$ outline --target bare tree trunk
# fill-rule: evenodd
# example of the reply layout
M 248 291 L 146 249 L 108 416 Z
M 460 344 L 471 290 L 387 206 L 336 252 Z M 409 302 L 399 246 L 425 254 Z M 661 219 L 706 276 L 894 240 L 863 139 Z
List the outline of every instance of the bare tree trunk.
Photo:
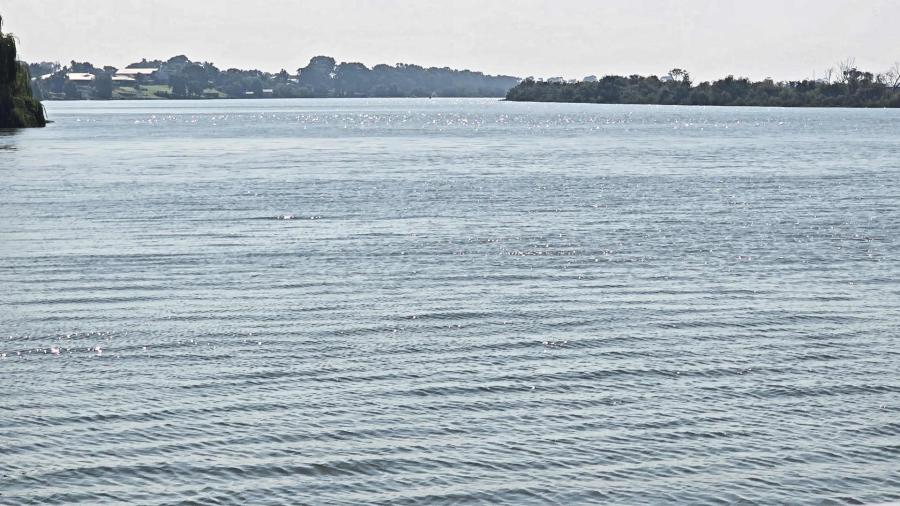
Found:
M 900 86 L 900 62 L 895 62 L 893 66 L 889 70 L 887 74 L 892 80 L 891 87 L 896 91 Z

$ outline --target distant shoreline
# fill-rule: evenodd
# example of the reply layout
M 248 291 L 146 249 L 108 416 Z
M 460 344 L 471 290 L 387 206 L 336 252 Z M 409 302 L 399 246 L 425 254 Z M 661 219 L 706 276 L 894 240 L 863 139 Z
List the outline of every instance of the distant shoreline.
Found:
M 541 104 L 574 104 L 597 105 L 630 105 L 654 107 L 706 107 L 725 108 L 729 107 L 736 108 L 776 108 L 801 109 L 898 109 L 900 106 L 857 106 L 835 105 L 782 105 L 742 104 L 738 105 L 728 104 L 682 104 L 660 103 L 640 103 L 618 102 L 587 102 L 565 101 L 537 100 L 512 100 L 503 98 L 498 101 L 505 102 Z
M 898 109 L 898 107 L 851 107 L 839 105 L 820 106 L 750 105 L 672 104 L 644 103 L 626 103 L 612 102 L 608 103 L 590 102 L 576 102 L 511 100 L 501 97 L 491 96 L 479 97 L 473 96 L 471 97 L 299 97 L 281 98 L 277 97 L 261 99 L 253 98 L 222 98 L 218 99 L 206 98 L 170 98 L 140 99 L 131 98 L 70 100 L 66 99 L 45 99 L 44 102 L 57 103 L 82 103 L 87 102 L 98 103 L 145 102 L 152 103 L 175 102 L 215 102 L 287 100 L 338 100 L 342 101 L 347 100 L 387 99 L 396 100 L 423 100 L 484 99 L 493 99 L 497 102 L 503 102 L 529 104 L 566 104 L 589 105 L 628 105 L 654 107 L 681 107 L 752 108 L 756 109 L 771 108 L 804 109 L 866 109 L 870 110 L 885 109 Z M 46 123 L 53 123 L 49 119 Z
M 502 97 L 521 80 L 514 76 L 488 75 L 474 71 L 422 66 L 400 63 L 393 65 L 382 64 L 369 68 L 360 63 L 337 62 L 329 56 L 316 56 L 305 66 L 291 73 L 285 70 L 276 73 L 230 68 L 222 71 L 210 62 L 194 62 L 181 54 L 164 61 L 143 59 L 120 69 L 109 66 L 98 67 L 88 62 L 73 61 L 64 66 L 53 62 L 30 63 L 29 70 L 32 76 L 31 85 L 34 95 L 44 100 L 107 100 L 130 99 L 138 100 L 185 99 L 293 98 L 436 97 Z
M 493 95 L 489 96 L 434 96 L 430 97 L 424 96 L 365 96 L 343 97 L 224 97 L 217 98 L 199 97 L 157 97 L 135 98 L 113 98 L 107 99 L 91 98 L 83 99 L 43 98 L 44 102 L 62 103 L 71 102 L 161 102 L 171 101 L 175 102 L 188 101 L 228 101 L 245 100 L 249 101 L 270 100 L 313 100 L 330 99 L 341 100 L 390 99 L 428 100 L 433 99 L 495 99 L 499 101 L 508 101 L 502 96 Z
M 591 76 L 582 81 L 564 81 L 560 79 L 539 81 L 529 78 L 510 89 L 505 98 L 510 101 L 527 102 L 708 106 L 864 108 L 900 108 L 900 69 L 896 68 L 877 75 L 850 67 L 842 70 L 838 77 L 814 80 L 775 82 L 770 79 L 756 82 L 731 76 L 712 82 L 692 83 L 688 72 L 675 68 L 666 76 L 606 76 L 600 79 Z

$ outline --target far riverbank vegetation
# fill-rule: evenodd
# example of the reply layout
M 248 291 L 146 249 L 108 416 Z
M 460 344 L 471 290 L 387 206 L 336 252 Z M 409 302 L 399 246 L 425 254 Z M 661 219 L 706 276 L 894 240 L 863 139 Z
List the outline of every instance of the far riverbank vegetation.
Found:
M 610 75 L 600 78 L 590 76 L 580 81 L 565 81 L 560 78 L 545 80 L 526 79 L 508 91 L 506 99 L 511 101 L 622 104 L 806 107 L 900 107 L 900 63 L 895 63 L 890 70 L 876 74 L 858 69 L 851 58 L 840 63 L 837 68 L 828 69 L 821 78 L 796 81 L 775 81 L 768 79 L 757 81 L 730 76 L 711 82 L 706 81 L 695 84 L 686 70 L 675 68 L 663 77 L 631 75 L 627 77 Z
M 715 81 L 694 82 L 688 71 L 676 68 L 662 76 L 588 76 L 581 80 L 518 78 L 512 76 L 488 75 L 478 72 L 406 64 L 366 66 L 360 63 L 339 63 L 329 56 L 315 56 L 307 65 L 291 73 L 283 69 L 277 73 L 231 68 L 222 71 L 211 62 L 195 62 L 180 54 L 165 61 L 143 59 L 121 69 L 109 66 L 97 67 L 90 63 L 72 61 L 68 66 L 47 62 L 30 64 L 31 88 L 35 98 L 52 100 L 275 98 L 412 97 L 504 97 L 510 101 L 634 104 L 733 106 L 830 107 L 900 107 L 900 63 L 879 74 L 858 69 L 852 57 L 821 73 L 821 77 L 794 81 L 752 80 L 744 77 L 729 76 Z
M 301 98 L 328 97 L 503 97 L 520 79 L 510 76 L 493 76 L 474 71 L 432 67 L 428 68 L 410 64 L 376 65 L 371 69 L 360 63 L 337 63 L 333 57 L 321 56 L 313 57 L 309 64 L 291 73 L 283 69 L 277 73 L 231 68 L 222 71 L 211 62 L 195 62 L 180 54 L 167 60 L 143 60 L 119 69 L 111 66 L 97 67 L 88 62 L 71 62 L 68 66 L 47 62 L 30 64 L 33 91 L 38 96 L 48 100 L 196 98 Z

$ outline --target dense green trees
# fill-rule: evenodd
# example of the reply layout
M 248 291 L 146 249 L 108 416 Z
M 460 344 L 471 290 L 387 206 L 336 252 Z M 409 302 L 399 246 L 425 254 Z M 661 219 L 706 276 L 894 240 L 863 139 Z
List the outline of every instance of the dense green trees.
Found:
M 79 100 L 84 98 L 82 93 L 79 89 L 75 82 L 69 81 L 65 83 L 63 90 L 66 100 Z
M 503 96 L 512 101 L 534 101 L 647 104 L 705 105 L 864 107 L 900 107 L 900 64 L 879 75 L 857 69 L 852 60 L 842 61 L 837 71 L 829 72 L 824 79 L 782 82 L 775 82 L 770 79 L 756 82 L 731 76 L 712 82 L 695 83 L 688 71 L 676 67 L 665 76 L 610 76 L 578 82 L 520 80 L 509 76 L 491 76 L 476 72 L 404 64 L 367 66 L 356 62 L 338 62 L 329 56 L 316 56 L 294 74 L 281 70 L 277 73 L 232 68 L 222 71 L 210 62 L 193 62 L 183 54 L 165 60 L 141 60 L 128 67 L 159 69 L 153 76 L 139 76 L 136 84 L 145 85 L 156 96 L 182 98 L 226 97 L 237 98 L 374 97 L 480 97 Z M 35 96 L 75 99 L 90 98 L 104 99 L 119 96 L 110 78 L 117 70 L 111 67 L 97 68 L 90 63 L 72 61 L 67 67 L 46 63 L 31 65 L 32 72 L 43 77 L 32 85 Z M 93 87 L 77 87 L 65 79 L 68 72 L 90 73 L 95 76 Z
M 104 71 L 96 75 L 93 84 L 94 94 L 96 98 L 108 100 L 112 98 L 113 88 L 113 84 L 111 76 L 109 73 Z
M 31 90 L 28 66 L 18 61 L 16 44 L 14 36 L 2 34 L 2 16 L 0 16 L 0 128 L 40 127 L 46 124 L 43 108 L 38 100 L 34 98 Z
M 312 59 L 309 65 L 298 70 L 299 78 L 298 83 L 304 95 L 322 97 L 417 97 L 440 96 L 447 97 L 502 96 L 519 82 L 518 78 L 507 76 L 491 76 L 478 72 L 431 67 L 427 68 L 416 65 L 398 63 L 394 66 L 379 64 L 370 69 L 360 63 L 341 63 L 336 65 L 334 59 L 326 56 L 317 56 Z
M 307 88 L 316 96 L 326 96 L 330 94 L 333 89 L 333 76 L 335 69 L 335 62 L 334 58 L 323 56 L 316 56 L 310 60 L 309 64 L 305 67 L 298 69 L 299 79 L 299 85 Z
M 200 65 L 194 63 L 185 66 L 181 71 L 180 76 L 185 80 L 187 95 L 198 97 L 203 96 L 204 91 L 209 83 L 209 80 L 206 69 Z
M 674 69 L 662 79 L 655 76 L 607 76 L 595 82 L 579 82 L 569 83 L 536 81 L 532 79 L 526 79 L 507 93 L 507 100 L 516 101 L 690 105 L 813 107 L 900 107 L 900 67 L 879 75 L 857 70 L 850 60 L 843 65 L 835 78 L 782 82 L 774 82 L 770 79 L 757 82 L 731 76 L 712 82 L 703 82 L 693 86 L 688 72 L 681 69 Z
M 182 97 L 187 97 L 188 92 L 187 83 L 185 77 L 179 74 L 175 74 L 169 78 L 169 83 L 171 90 L 171 92 L 174 96 L 184 98 Z

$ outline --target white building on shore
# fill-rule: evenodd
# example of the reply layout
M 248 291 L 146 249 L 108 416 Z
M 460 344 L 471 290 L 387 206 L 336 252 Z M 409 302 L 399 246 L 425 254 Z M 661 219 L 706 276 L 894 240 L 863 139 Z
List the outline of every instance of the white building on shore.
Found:
M 93 74 L 87 73 L 66 73 L 66 80 L 74 83 L 77 85 L 89 85 L 94 81 L 95 77 Z
M 166 73 L 155 67 L 137 67 L 133 68 L 128 68 L 120 69 L 114 74 L 114 79 L 118 77 L 125 78 L 130 78 L 134 81 L 142 82 L 148 79 L 162 84 L 168 82 L 168 76 Z

